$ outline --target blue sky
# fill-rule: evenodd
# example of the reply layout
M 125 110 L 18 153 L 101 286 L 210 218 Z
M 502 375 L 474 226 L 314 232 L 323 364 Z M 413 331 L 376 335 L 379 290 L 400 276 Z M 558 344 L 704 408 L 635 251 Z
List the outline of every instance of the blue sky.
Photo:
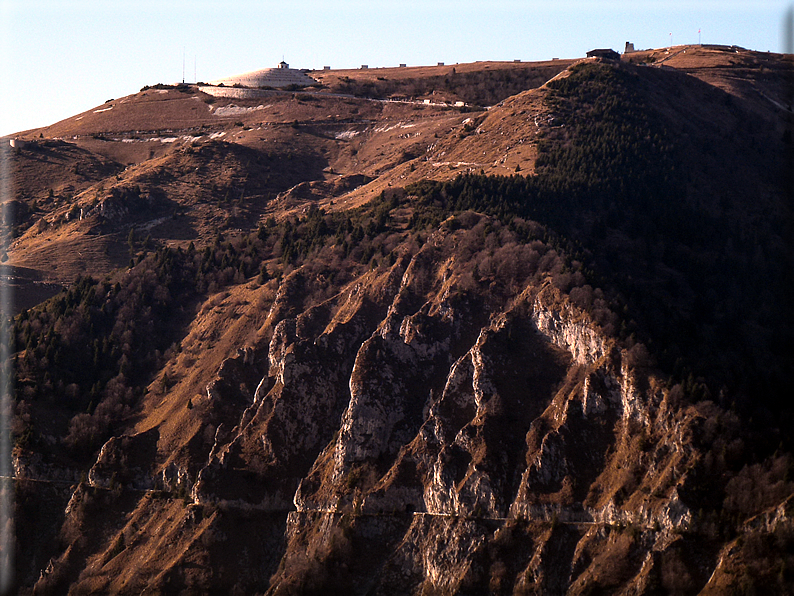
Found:
M 594 46 L 621 49 L 628 40 L 638 48 L 663 47 L 672 44 L 697 43 L 700 28 L 703 43 L 733 44 L 762 51 L 782 52 L 782 22 L 791 2 L 779 0 L 637 0 L 629 1 L 437 0 L 433 1 L 391 0 L 194 1 L 106 0 L 0 0 L 0 82 L 0 135 L 47 125 L 115 98 L 133 93 L 148 84 L 176 82 L 182 80 L 184 52 L 186 81 L 207 80 L 277 64 L 283 57 L 295 68 L 378 66 L 447 64 L 480 60 L 538 60 L 579 57 Z

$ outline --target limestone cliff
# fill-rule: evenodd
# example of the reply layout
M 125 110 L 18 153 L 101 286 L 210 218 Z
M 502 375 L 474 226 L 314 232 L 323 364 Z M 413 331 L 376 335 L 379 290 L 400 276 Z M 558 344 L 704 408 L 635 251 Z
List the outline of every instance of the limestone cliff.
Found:
M 180 444 L 166 424 L 110 439 L 64 509 L 60 539 L 66 548 L 53 559 L 37 585 L 44 594 L 73 583 L 73 590 L 125 593 L 238 589 L 272 593 L 587 593 L 597 587 L 638 594 L 685 586 L 700 589 L 724 567 L 731 552 L 712 547 L 692 563 L 681 556 L 701 540 L 694 525 L 698 503 L 690 494 L 703 454 L 696 439 L 705 418 L 613 338 L 542 275 L 534 282 L 511 277 L 493 280 L 483 294 L 458 250 L 482 228 L 468 229 L 440 229 L 420 248 L 398 247 L 395 264 L 362 273 L 325 300 L 306 303 L 307 274 L 299 268 L 279 283 L 269 302 L 259 303 L 261 327 L 248 329 L 249 342 L 233 347 L 190 407 L 198 422 Z M 761 533 L 792 523 L 783 503 L 778 511 L 753 523 Z M 168 399 L 179 399 L 179 382 Z

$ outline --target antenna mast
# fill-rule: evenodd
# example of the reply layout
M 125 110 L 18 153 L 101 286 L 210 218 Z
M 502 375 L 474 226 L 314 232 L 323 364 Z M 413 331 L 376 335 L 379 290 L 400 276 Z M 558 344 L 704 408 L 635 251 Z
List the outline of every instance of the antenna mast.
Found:
M 182 82 L 184 85 L 185 81 L 185 49 L 183 45 L 183 73 Z

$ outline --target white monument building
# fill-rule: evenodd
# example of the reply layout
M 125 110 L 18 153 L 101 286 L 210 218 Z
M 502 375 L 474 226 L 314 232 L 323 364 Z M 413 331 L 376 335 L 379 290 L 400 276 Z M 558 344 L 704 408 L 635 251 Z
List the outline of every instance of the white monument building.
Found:
M 316 84 L 318 82 L 298 69 L 291 69 L 287 63 L 283 61 L 275 68 L 262 69 L 211 81 L 206 85 L 200 86 L 200 90 L 206 93 L 217 96 L 246 97 L 254 97 L 259 95 L 256 91 L 269 88 L 304 87 Z

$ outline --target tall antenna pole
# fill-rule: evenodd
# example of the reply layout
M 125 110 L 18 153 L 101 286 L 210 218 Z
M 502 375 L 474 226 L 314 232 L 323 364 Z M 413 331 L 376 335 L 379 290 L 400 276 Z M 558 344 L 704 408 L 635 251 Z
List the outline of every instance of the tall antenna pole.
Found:
M 701 30 L 699 27 L 698 34 L 698 45 L 702 45 L 701 42 Z
M 673 44 L 672 41 L 672 32 L 668 35 L 670 35 L 670 47 L 671 49 Z
M 185 81 L 185 49 L 183 45 L 183 73 L 182 82 L 184 85 Z

